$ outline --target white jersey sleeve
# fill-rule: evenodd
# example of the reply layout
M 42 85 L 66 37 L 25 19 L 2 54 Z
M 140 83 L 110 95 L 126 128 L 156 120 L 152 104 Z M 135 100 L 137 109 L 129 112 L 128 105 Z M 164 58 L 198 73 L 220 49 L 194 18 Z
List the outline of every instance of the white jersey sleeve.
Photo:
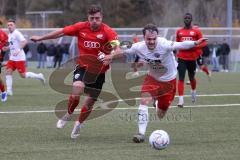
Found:
M 17 30 L 14 30 L 13 32 L 9 34 L 9 41 L 10 51 L 10 55 L 9 59 L 13 61 L 25 61 L 26 59 L 26 57 L 24 51 L 21 47 L 21 42 L 26 41 L 26 40 L 22 34 L 22 33 Z M 19 54 L 15 55 L 14 53 L 18 51 L 20 51 Z
M 189 49 L 193 47 L 195 47 L 194 41 L 184 41 L 182 42 L 170 41 L 164 38 L 159 38 L 160 41 L 163 47 L 167 50 L 173 51 L 174 50 L 185 49 Z
M 134 43 L 131 48 L 124 50 L 124 52 L 122 52 L 126 55 L 131 54 L 137 54 L 138 50 L 138 46 L 139 46 L 141 42 L 136 42 L 138 43 Z

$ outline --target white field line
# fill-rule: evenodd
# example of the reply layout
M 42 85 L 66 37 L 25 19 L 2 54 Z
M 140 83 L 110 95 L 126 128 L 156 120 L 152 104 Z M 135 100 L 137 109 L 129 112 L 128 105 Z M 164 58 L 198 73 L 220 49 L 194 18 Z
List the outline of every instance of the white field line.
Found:
M 0 112 L 0 114 L 19 114 L 36 113 L 48 113 L 63 112 L 63 111 L 65 112 L 68 110 L 39 110 L 37 111 L 6 111 Z M 240 108 L 240 104 L 216 104 L 212 105 L 200 105 L 184 106 L 184 108 L 201 108 L 218 107 L 224 107 L 239 106 Z M 128 107 L 124 108 L 120 107 L 122 108 L 108 108 L 94 109 L 97 110 L 135 110 L 139 108 L 137 107 Z M 177 108 L 177 106 L 170 106 L 170 108 Z M 75 111 L 80 111 L 80 109 L 76 109 Z M 154 109 L 154 107 L 150 107 L 148 108 Z
M 36 111 L 4 111 L 0 112 L 0 114 L 18 114 L 35 113 L 50 113 L 66 111 L 67 110 L 38 110 Z M 184 106 L 184 108 L 200 108 L 215 107 L 219 107 L 236 106 L 240 106 L 240 104 L 215 104 L 211 105 L 194 105 Z M 240 96 L 240 94 L 212 94 L 210 95 L 198 95 L 198 97 L 212 97 L 229 96 Z M 109 109 L 111 110 L 113 108 L 108 108 L 106 105 L 109 104 L 114 103 L 118 101 L 118 102 L 122 102 L 126 101 L 133 100 L 133 99 L 127 99 L 123 100 L 122 99 L 115 101 L 105 102 L 105 105 L 104 104 L 100 105 L 102 106 L 101 111 L 102 109 L 109 110 Z M 132 110 L 139 109 L 136 107 L 129 107 L 125 108 L 114 108 L 114 110 Z M 170 106 L 170 108 L 176 108 L 176 106 Z M 141 98 L 134 98 L 134 99 L 139 100 Z M 190 97 L 190 95 L 186 95 L 185 97 Z M 41 106 L 38 106 L 38 108 L 41 108 Z M 154 107 L 150 107 L 148 108 L 152 108 Z M 96 108 L 95 110 L 97 110 Z M 78 111 L 77 109 L 76 111 Z

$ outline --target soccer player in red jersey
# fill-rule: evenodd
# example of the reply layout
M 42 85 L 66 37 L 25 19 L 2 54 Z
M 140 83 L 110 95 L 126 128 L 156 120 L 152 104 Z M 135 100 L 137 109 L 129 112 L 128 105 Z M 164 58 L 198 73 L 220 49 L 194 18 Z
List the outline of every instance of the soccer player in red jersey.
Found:
M 187 70 L 190 82 L 191 88 L 192 102 L 194 103 L 196 100 L 196 81 L 195 76 L 196 66 L 196 62 L 197 58 L 201 55 L 202 52 L 199 52 L 199 48 L 200 49 L 207 44 L 205 43 L 202 44 L 192 49 L 184 50 L 179 50 L 177 54 L 178 62 L 178 72 L 179 76 L 178 85 L 178 90 L 179 98 L 178 107 L 183 107 L 184 103 L 184 97 L 183 99 L 184 91 L 184 84 L 185 74 Z M 202 34 L 200 30 L 196 28 L 192 27 L 191 22 L 192 24 L 192 14 L 188 13 L 187 12 L 184 16 L 184 22 L 185 26 L 182 28 L 177 30 L 176 35 L 176 41 L 179 42 L 186 41 L 190 40 L 195 41 L 201 38 L 202 38 Z
M 8 36 L 4 31 L 0 29 L 0 86 L 1 96 L 1 100 L 2 102 L 6 102 L 7 100 L 7 92 L 6 92 L 4 84 L 2 79 L 1 78 L 1 74 L 2 62 L 4 57 L 3 52 L 4 54 L 4 48 L 7 44 L 8 40 Z
M 103 17 L 101 7 L 96 5 L 92 5 L 88 10 L 88 16 L 87 14 L 88 21 L 84 22 L 80 22 L 49 33 L 45 35 L 41 36 L 34 36 L 30 38 L 34 41 L 38 41 L 57 38 L 65 35 L 70 36 L 76 36 L 78 39 L 78 46 L 80 54 L 78 60 L 76 68 L 74 71 L 73 85 L 72 92 L 69 98 L 68 105 L 68 111 L 62 118 L 58 120 L 57 124 L 57 128 L 63 128 L 70 119 L 74 109 L 78 106 L 80 97 L 85 91 L 88 95 L 83 104 L 79 118 L 75 123 L 71 134 L 71 138 L 77 138 L 80 134 L 80 129 L 83 122 L 88 117 L 92 110 L 94 104 L 101 91 L 103 84 L 105 81 L 105 73 L 108 69 L 110 65 L 103 65 L 102 61 L 98 60 L 98 56 L 99 52 L 103 52 L 109 55 L 113 48 L 117 50 L 120 44 L 118 40 L 117 33 L 110 27 L 102 22 Z M 110 43 L 111 47 L 106 47 L 110 50 L 105 50 L 105 45 Z M 88 79 L 90 76 L 85 76 L 90 74 L 92 77 L 90 81 Z

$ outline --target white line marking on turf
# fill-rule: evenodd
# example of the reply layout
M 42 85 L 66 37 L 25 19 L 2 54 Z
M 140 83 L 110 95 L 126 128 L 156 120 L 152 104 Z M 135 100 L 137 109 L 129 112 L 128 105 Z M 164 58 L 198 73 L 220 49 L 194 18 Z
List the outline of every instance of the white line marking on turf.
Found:
M 50 113 L 66 111 L 67 110 L 39 110 L 37 111 L 4 111 L 0 112 L 0 114 L 18 114 L 35 113 Z M 218 107 L 235 106 L 240 106 L 240 104 L 214 104 L 212 105 L 198 105 L 188 106 L 184 106 L 184 108 L 201 108 L 214 107 Z M 197 95 L 197 97 L 212 97 L 229 96 L 240 96 L 240 94 L 236 94 L 238 93 L 234 94 L 213 94 Z M 134 99 L 128 99 L 122 100 L 124 99 L 119 99 L 119 100 L 107 102 L 105 102 L 102 106 L 104 105 L 113 103 L 118 102 L 122 102 L 132 100 Z M 114 108 L 114 110 L 132 110 L 139 109 L 136 107 L 132 107 L 128 108 Z M 100 109 L 103 109 L 108 110 L 113 108 L 110 108 L 104 107 Z M 183 97 L 191 97 L 191 95 L 186 95 Z M 175 106 L 170 106 L 170 108 L 178 108 Z M 142 99 L 140 98 L 133 98 L 137 100 Z M 81 111 L 78 109 L 76 109 L 76 111 Z M 41 106 L 38 106 L 38 108 L 41 108 Z M 152 108 L 154 107 L 150 107 L 148 108 Z M 179 97 L 177 96 L 176 96 L 174 97 Z
M 6 111 L 0 112 L 0 114 L 19 114 L 36 113 L 50 113 L 66 111 L 68 110 L 44 110 L 40 111 L 40 110 L 38 111 Z M 236 106 L 240 106 L 240 104 L 215 104 L 213 105 L 198 105 L 188 106 L 184 106 L 184 108 L 200 108 L 217 107 L 225 107 Z M 114 111 L 115 110 L 135 110 L 139 108 L 137 107 L 129 107 L 127 108 L 113 108 Z M 101 109 L 94 109 L 97 110 L 111 110 L 112 108 L 103 108 Z M 170 108 L 177 108 L 177 106 L 170 106 Z M 80 109 L 76 109 L 75 111 L 80 111 Z M 155 107 L 148 107 L 153 109 Z
M 214 97 L 227 96 L 240 96 L 240 94 L 238 93 L 234 94 L 209 94 L 197 95 L 197 97 Z M 191 97 L 191 95 L 184 95 L 184 97 Z M 174 97 L 178 97 L 180 96 L 176 96 Z

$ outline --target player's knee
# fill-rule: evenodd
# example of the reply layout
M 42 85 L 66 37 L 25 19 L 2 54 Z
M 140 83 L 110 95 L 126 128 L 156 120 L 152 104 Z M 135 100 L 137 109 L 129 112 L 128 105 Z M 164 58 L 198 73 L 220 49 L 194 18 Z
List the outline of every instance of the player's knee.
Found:
M 85 86 L 83 82 L 79 81 L 75 82 L 73 84 L 73 94 L 76 95 L 82 94 L 84 92 L 84 88 Z
M 140 102 L 142 105 L 146 105 L 150 104 L 151 101 L 152 103 L 152 98 L 148 97 L 142 97 Z
M 146 105 L 152 101 L 152 97 L 150 93 L 146 92 L 145 92 L 141 94 L 141 104 Z
M 7 69 L 6 71 L 6 75 L 12 75 L 12 70 L 11 69 Z
M 81 81 L 76 81 L 73 83 L 73 87 L 82 88 L 85 86 L 83 82 Z

